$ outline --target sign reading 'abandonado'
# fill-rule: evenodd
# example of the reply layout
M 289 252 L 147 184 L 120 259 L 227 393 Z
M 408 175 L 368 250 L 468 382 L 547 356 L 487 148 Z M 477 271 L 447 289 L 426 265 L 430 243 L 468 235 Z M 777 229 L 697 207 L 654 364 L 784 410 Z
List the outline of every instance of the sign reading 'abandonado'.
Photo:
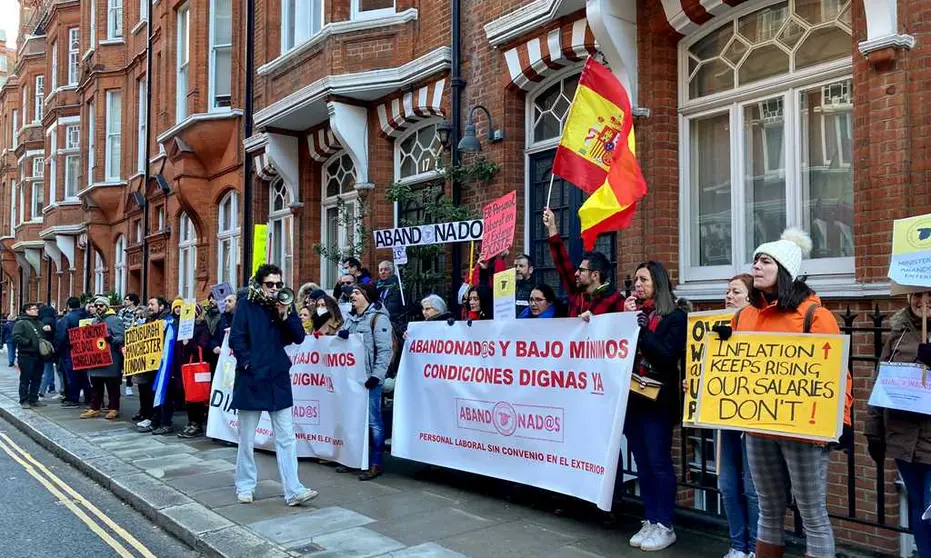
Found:
M 433 224 L 380 230 L 374 232 L 376 249 L 389 248 L 396 246 L 415 246 L 474 241 L 483 239 L 484 225 L 483 219 Z

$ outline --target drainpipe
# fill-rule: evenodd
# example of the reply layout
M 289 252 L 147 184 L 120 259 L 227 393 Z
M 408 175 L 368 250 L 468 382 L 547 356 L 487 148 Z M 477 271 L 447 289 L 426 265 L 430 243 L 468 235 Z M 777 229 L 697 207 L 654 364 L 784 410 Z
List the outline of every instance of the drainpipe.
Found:
M 247 286 L 252 274 L 253 228 L 254 213 L 253 202 L 253 161 L 243 143 L 243 173 L 244 177 L 243 188 L 243 226 L 242 245 L 243 249 L 242 262 L 242 285 Z M 253 135 L 253 107 L 255 51 L 255 0 L 246 0 L 246 61 L 244 103 L 244 140 Z
M 461 130 L 461 93 L 465 84 L 461 76 L 461 45 L 460 0 L 451 0 L 451 102 L 451 131 L 450 136 L 451 158 L 451 166 L 454 167 L 460 164 L 460 155 L 458 149 Z M 462 247 L 458 245 L 452 245 L 452 266 L 451 291 L 450 299 L 453 303 L 450 307 L 456 311 L 460 305 L 456 294 L 461 283 Z M 461 205 L 461 183 L 454 179 L 451 186 L 453 204 L 457 206 Z
M 150 226 L 149 208 L 146 194 L 151 177 L 150 168 L 150 145 L 149 136 L 151 132 L 152 78 L 153 64 L 152 60 L 153 38 L 152 28 L 153 12 L 153 0 L 147 0 L 147 50 L 146 97 L 146 134 L 144 152 L 144 179 L 142 185 L 143 234 L 141 287 L 143 303 L 148 300 L 149 252 L 149 243 L 148 239 Z

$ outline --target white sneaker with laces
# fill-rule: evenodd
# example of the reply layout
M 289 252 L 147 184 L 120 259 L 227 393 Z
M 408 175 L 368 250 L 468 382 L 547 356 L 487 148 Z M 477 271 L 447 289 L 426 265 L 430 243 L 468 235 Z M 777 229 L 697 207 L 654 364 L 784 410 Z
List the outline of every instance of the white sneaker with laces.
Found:
M 640 549 L 644 551 L 658 551 L 666 548 L 676 542 L 676 536 L 673 528 L 669 528 L 660 523 L 656 523 L 648 536 L 640 545 Z
M 152 423 L 150 419 L 145 419 L 136 424 L 137 427 L 142 428 L 146 428 L 151 427 Z
M 632 537 L 629 541 L 630 546 L 637 548 L 640 548 L 644 540 L 648 538 L 651 533 L 654 526 L 651 522 L 646 520 L 641 522 L 642 526 L 641 530 Z
M 237 494 L 237 499 L 239 503 L 246 504 L 252 503 L 254 498 L 252 492 L 242 492 Z
M 732 548 L 723 558 L 751 558 L 752 555 L 743 552 Z
M 301 505 L 317 497 L 319 493 L 315 490 L 305 488 L 305 490 L 287 501 L 287 505 L 292 507 Z

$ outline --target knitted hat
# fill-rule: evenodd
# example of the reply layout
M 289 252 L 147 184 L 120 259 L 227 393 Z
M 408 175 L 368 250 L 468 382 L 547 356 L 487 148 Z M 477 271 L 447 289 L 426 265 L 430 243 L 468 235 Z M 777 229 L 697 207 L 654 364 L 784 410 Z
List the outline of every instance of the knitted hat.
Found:
M 177 297 L 172 301 L 171 306 L 171 310 L 173 313 L 176 308 L 180 308 L 183 304 L 184 300 L 180 297 Z
M 790 227 L 783 232 L 779 240 L 762 244 L 754 251 L 754 261 L 759 254 L 767 254 L 786 269 L 793 280 L 800 274 L 802 259 L 810 254 L 812 247 L 812 240 L 806 232 L 796 227 Z
M 99 296 L 95 298 L 94 303 L 95 305 L 99 304 L 103 305 L 108 308 L 111 306 L 109 298 L 108 298 L 104 296 Z
M 363 284 L 355 285 L 353 288 L 354 291 L 359 291 L 366 298 L 369 303 L 373 303 L 379 301 L 379 295 L 377 290 L 374 285 L 370 284 Z
M 308 296 L 312 300 L 317 300 L 321 298 L 323 298 L 327 296 L 326 292 L 320 289 L 318 289 L 311 291 Z

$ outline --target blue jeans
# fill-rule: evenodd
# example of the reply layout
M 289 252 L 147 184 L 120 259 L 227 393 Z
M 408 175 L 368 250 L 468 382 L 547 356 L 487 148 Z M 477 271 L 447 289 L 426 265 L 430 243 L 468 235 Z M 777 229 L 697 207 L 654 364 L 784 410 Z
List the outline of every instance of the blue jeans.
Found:
M 268 412 L 271 421 L 274 438 L 276 458 L 285 500 L 290 500 L 305 490 L 298 477 L 298 466 L 295 435 L 291 407 L 273 412 Z M 235 486 L 237 493 L 253 493 L 257 483 L 257 470 L 254 457 L 254 445 L 255 431 L 263 411 L 245 411 L 241 410 L 237 412 L 239 424 L 238 430 L 239 440 L 235 473 Z
M 50 393 L 55 391 L 55 367 L 54 363 L 50 361 L 46 361 L 44 364 L 44 368 L 40 388 L 40 394 Z
M 382 399 L 383 383 L 369 390 L 369 407 L 368 411 L 369 415 L 368 420 L 371 438 L 369 465 L 381 467 L 382 465 L 385 440 L 385 431 L 382 413 Z
M 636 464 L 641 497 L 646 511 L 646 519 L 652 523 L 660 523 L 669 528 L 673 527 L 673 516 L 676 499 L 677 486 L 671 453 L 672 445 L 673 424 L 664 410 L 628 413 L 624 427 L 624 433 Z
M 908 509 L 909 525 L 914 535 L 919 557 L 931 556 L 931 522 L 920 518 L 931 503 L 931 465 L 920 463 L 910 463 L 896 458 L 896 465 L 906 487 L 908 500 Z
M 758 499 L 749 467 L 745 438 L 742 432 L 729 430 L 721 430 L 719 441 L 721 448 L 720 468 L 718 472 L 718 484 L 729 526 L 729 533 L 732 549 L 746 553 L 755 552 L 759 507 Z
M 6 343 L 8 355 L 8 364 L 11 368 L 15 364 L 16 348 L 15 343 L 11 340 Z

